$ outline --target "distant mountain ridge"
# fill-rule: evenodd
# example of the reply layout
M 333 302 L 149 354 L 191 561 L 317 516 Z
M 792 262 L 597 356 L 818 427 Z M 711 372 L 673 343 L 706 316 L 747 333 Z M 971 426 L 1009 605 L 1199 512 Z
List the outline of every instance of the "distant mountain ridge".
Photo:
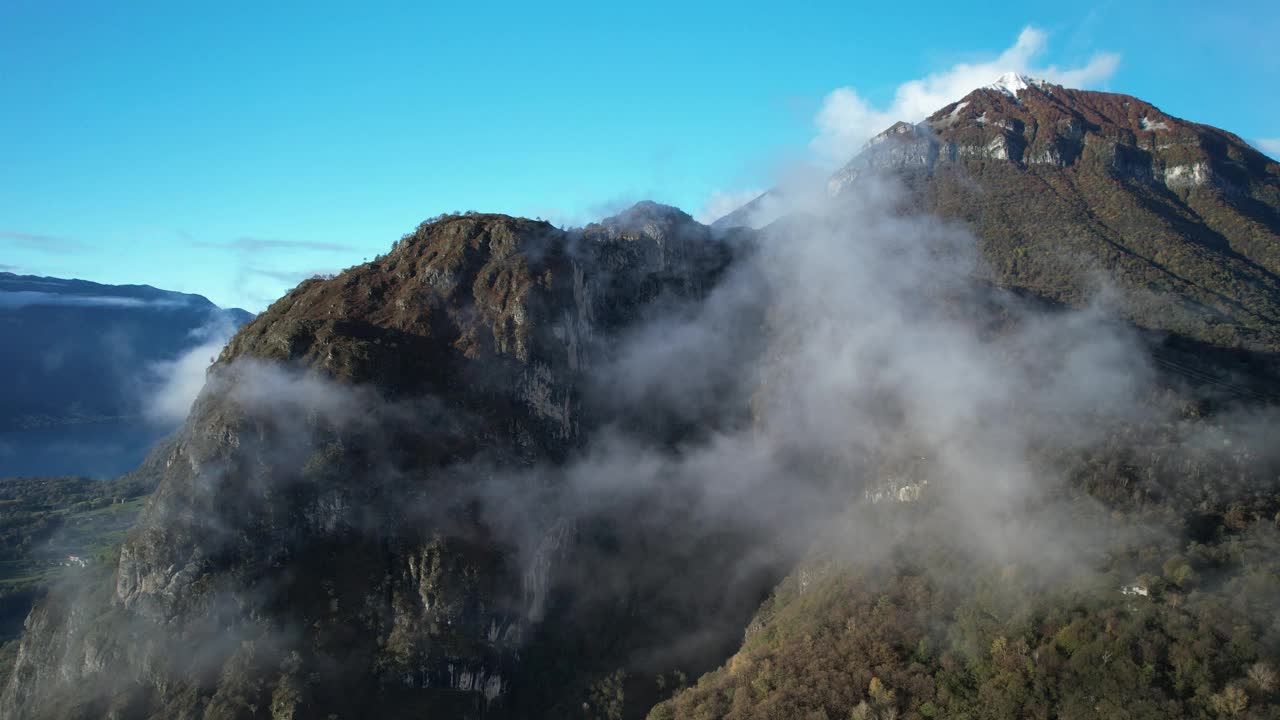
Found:
M 57 304 L 55 297 L 82 298 L 86 303 L 96 298 L 120 300 L 121 304 L 138 306 L 149 303 L 166 303 L 175 306 L 187 306 L 217 310 L 227 314 L 234 321 L 244 322 L 252 318 L 254 314 L 240 308 L 221 309 L 202 295 L 160 289 L 149 285 L 126 284 L 113 285 L 78 279 L 67 279 L 47 276 L 21 275 L 9 272 L 0 272 L 0 293 L 23 293 L 15 303 L 25 297 L 20 304 Z
M 223 310 L 202 296 L 164 290 L 144 285 L 108 285 L 82 280 L 0 273 L 0 334 L 7 339 L 0 347 L 0 375 L 7 379 L 0 396 L 0 468 L 0 476 L 16 474 L 117 474 L 140 460 L 146 446 L 157 437 L 144 418 L 147 394 L 155 389 L 157 370 L 219 334 L 225 337 L 253 316 L 240 308 Z M 85 448 L 85 458 L 63 465 L 57 452 L 32 456 L 33 446 L 65 443 Z M 93 468 L 91 445 L 103 446 L 103 469 Z M 121 457 L 115 457 L 124 446 L 131 448 Z M 57 467 L 41 467 L 45 461 L 55 462 Z

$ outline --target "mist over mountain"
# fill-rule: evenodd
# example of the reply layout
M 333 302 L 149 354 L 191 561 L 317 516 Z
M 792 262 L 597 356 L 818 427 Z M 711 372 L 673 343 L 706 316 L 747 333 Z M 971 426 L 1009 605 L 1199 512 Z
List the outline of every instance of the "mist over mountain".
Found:
M 0 399 L 0 476 L 78 474 L 100 477 L 114 476 L 136 467 L 151 444 L 182 421 L 203 379 L 203 369 L 234 330 L 253 316 L 241 309 L 223 310 L 201 296 L 161 290 L 148 286 L 113 286 L 84 281 L 0 273 L 0 330 L 8 340 L 0 350 L 0 371 L 9 381 Z
M 1273 447 L 1280 167 L 1226 132 L 1172 118 L 1133 97 L 1072 90 L 1011 75 L 916 124 L 894 125 L 823 185 L 780 187 L 711 226 L 649 201 L 581 229 L 495 214 L 451 214 L 427 220 L 374 261 L 300 284 L 230 338 L 176 437 L 151 460 L 160 484 L 111 562 L 84 570 L 33 609 L 0 708 L 3 717 L 885 718 L 980 717 L 1273 717 L 1280 638 L 1274 619 L 1280 569 L 1280 458 Z

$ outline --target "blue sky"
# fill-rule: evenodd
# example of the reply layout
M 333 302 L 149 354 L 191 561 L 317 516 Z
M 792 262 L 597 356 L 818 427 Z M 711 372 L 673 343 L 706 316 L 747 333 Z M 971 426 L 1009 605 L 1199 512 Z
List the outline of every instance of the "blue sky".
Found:
M 790 162 L 831 162 L 873 124 L 946 94 L 970 77 L 1012 69 L 1079 79 L 1085 86 L 1137 95 L 1174 115 L 1221 126 L 1280 155 L 1280 3 L 1020 3 L 999 13 L 959 2 L 862 3 L 403 3 L 369 9 L 354 3 L 91 3 L 9 0 L 0 4 L 0 270 L 156 286 L 203 294 L 220 304 L 258 311 L 308 273 L 340 269 L 374 256 L 429 215 L 471 209 L 537 216 L 576 225 L 648 197 L 703 215 L 769 183 Z

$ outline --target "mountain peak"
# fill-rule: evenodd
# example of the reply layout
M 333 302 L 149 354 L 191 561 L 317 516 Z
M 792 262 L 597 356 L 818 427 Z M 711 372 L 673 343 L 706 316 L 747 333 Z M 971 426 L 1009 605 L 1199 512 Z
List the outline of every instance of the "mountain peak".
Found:
M 644 238 L 661 242 L 668 238 L 704 238 L 709 234 L 709 229 L 678 208 L 656 202 L 645 200 L 583 229 L 589 236 L 599 238 L 631 239 Z
M 1085 284 L 1060 257 L 1096 257 L 1122 285 L 1168 298 L 1175 287 L 1182 296 L 1175 302 L 1139 300 L 1133 315 L 1145 327 L 1182 334 L 1226 347 L 1274 350 L 1280 343 L 1275 324 L 1280 315 L 1280 257 L 1276 221 L 1280 200 L 1280 166 L 1230 132 L 1173 116 L 1146 101 L 1124 94 L 1072 89 L 1010 73 L 915 124 L 897 123 L 881 134 L 828 180 L 828 191 L 835 196 L 868 174 L 892 173 L 922 192 L 922 205 L 966 220 L 1001 264 L 1001 283 L 1031 287 L 1042 296 L 1069 303 L 1083 296 Z
M 834 175 L 828 189 L 836 192 L 866 168 L 922 168 L 932 172 L 939 164 L 1002 161 L 1024 168 L 1045 165 L 1070 168 L 1089 158 L 1086 165 L 1102 167 L 1110 174 L 1174 192 L 1210 185 L 1236 196 L 1251 196 L 1259 192 L 1270 197 L 1273 171 L 1270 162 L 1236 136 L 1226 131 L 1173 117 L 1141 99 L 1122 94 L 1072 89 L 1012 72 L 940 109 L 920 123 L 898 123 L 868 141 L 862 152 Z
M 987 85 L 983 89 L 996 91 L 1016 98 L 1019 92 L 1034 87 L 1044 89 L 1051 85 L 1046 80 L 1029 77 L 1015 72 L 1006 72 L 993 83 Z
M 615 226 L 627 229 L 638 229 L 650 224 L 681 225 L 694 222 L 692 217 L 678 208 L 649 200 L 642 200 L 630 207 L 610 217 L 603 219 L 600 224 L 608 226 Z

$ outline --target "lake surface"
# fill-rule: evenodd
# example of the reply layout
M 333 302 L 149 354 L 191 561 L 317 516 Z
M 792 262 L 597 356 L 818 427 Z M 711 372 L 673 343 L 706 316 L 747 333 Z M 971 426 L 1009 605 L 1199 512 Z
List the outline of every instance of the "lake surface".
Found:
M 169 431 L 140 421 L 117 421 L 78 424 L 0 432 L 0 476 L 83 476 L 99 478 L 113 478 L 136 468 L 154 443 Z

